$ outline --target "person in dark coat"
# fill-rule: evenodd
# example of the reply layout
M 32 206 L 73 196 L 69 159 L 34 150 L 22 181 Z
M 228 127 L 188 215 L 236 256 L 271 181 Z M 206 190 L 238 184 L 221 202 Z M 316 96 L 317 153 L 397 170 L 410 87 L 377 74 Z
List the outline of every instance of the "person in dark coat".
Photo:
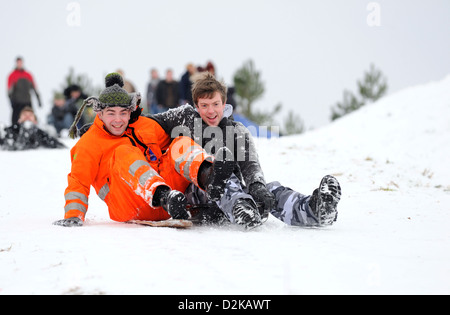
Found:
M 156 98 L 159 106 L 165 110 L 165 111 L 171 108 L 176 108 L 179 104 L 179 91 L 178 82 L 173 79 L 173 72 L 170 68 L 166 73 L 166 78 L 159 82 L 156 92 Z
M 74 117 L 79 109 L 80 109 L 83 102 L 88 96 L 85 94 L 80 86 L 76 84 L 72 84 L 64 90 L 64 94 L 66 98 L 66 102 L 65 106 L 70 109 L 71 112 L 73 112 L 75 107 L 76 108 Z M 81 128 L 84 124 L 88 123 L 92 123 L 94 121 L 95 115 L 91 109 L 84 112 L 78 124 L 78 128 Z
M 191 86 L 192 88 L 192 77 L 197 71 L 196 67 L 191 63 L 189 63 L 186 67 L 186 71 L 181 78 L 179 85 L 180 97 L 180 104 L 183 105 L 187 103 L 188 104 L 193 105 Z
M 156 68 L 152 68 L 150 72 L 150 80 L 147 86 L 147 92 L 146 96 L 147 108 L 148 113 L 152 114 L 156 114 L 164 111 L 159 106 L 156 97 L 156 92 L 158 85 L 160 81 L 159 74 L 158 70 Z
M 50 115 L 48 117 L 48 123 L 54 126 L 59 137 L 63 129 L 69 130 L 73 122 L 75 117 L 78 110 L 75 104 L 71 102 L 66 102 L 62 94 L 56 93 L 54 98 L 53 105 Z
M 9 75 L 8 80 L 7 87 L 8 91 L 8 95 L 10 99 L 12 108 L 12 125 L 18 122 L 20 112 L 26 107 L 32 107 L 31 100 L 31 95 L 30 91 L 34 92 L 37 98 L 39 107 L 42 107 L 39 94 L 34 80 L 32 75 L 24 69 L 23 64 L 23 60 L 21 57 L 17 57 L 16 62 L 16 67 L 13 72 Z

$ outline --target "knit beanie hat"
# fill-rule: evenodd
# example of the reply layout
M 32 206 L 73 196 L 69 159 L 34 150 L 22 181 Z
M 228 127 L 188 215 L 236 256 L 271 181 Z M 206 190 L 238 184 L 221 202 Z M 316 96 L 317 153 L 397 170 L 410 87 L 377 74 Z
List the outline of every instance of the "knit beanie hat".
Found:
M 141 101 L 141 96 L 139 92 L 130 94 L 123 88 L 124 84 L 122 76 L 117 73 L 110 73 L 105 78 L 105 84 L 106 88 L 101 92 L 98 98 L 94 97 L 90 97 L 85 100 L 79 110 L 69 131 L 69 136 L 73 139 L 75 138 L 78 130 L 77 125 L 81 117 L 86 106 L 93 106 L 94 112 L 99 112 L 108 107 L 121 107 L 129 109 L 133 112 L 137 110 Z

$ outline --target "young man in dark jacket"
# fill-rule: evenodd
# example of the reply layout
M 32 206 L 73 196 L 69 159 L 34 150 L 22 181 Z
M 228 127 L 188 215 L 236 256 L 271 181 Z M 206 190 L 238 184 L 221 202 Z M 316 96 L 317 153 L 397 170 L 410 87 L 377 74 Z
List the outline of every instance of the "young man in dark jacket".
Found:
M 234 159 L 237 163 L 234 174 L 228 182 L 223 197 L 216 203 L 230 221 L 249 228 L 257 226 L 271 213 L 281 220 L 290 225 L 308 226 L 333 224 L 337 216 L 336 206 L 340 198 L 340 185 L 333 176 L 325 176 L 322 180 L 318 189 L 310 196 L 306 196 L 287 188 L 276 182 L 266 184 L 252 137 L 246 127 L 232 119 L 232 107 L 226 104 L 227 89 L 224 84 L 216 80 L 212 74 L 206 72 L 201 74 L 193 84 L 192 91 L 194 106 L 186 105 L 162 114 L 155 115 L 150 117 L 157 121 L 166 132 L 174 139 L 180 135 L 191 137 L 194 141 L 202 146 L 208 153 L 213 154 L 219 147 L 226 146 L 234 155 Z M 200 190 L 194 190 L 186 193 L 192 195 L 191 199 L 197 202 L 207 202 Z

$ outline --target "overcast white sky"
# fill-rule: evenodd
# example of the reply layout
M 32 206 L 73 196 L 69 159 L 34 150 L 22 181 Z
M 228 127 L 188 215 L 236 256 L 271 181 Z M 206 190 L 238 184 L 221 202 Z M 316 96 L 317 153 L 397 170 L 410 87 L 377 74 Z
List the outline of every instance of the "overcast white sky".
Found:
M 219 77 L 230 85 L 235 71 L 248 59 L 253 59 L 266 85 L 266 93 L 257 105 L 266 110 L 280 102 L 284 105 L 283 116 L 291 109 L 301 116 L 307 127 L 317 127 L 329 123 L 330 107 L 341 100 L 343 89 L 356 90 L 356 82 L 373 62 L 388 78 L 389 94 L 409 86 L 441 79 L 450 73 L 450 0 L 382 0 L 376 1 L 354 0 L 232 0 L 222 1 L 200 0 L 123 1 L 111 0 L 84 0 L 74 1 L 52 0 L 1 0 L 0 5 L 1 44 L 0 55 L 0 107 L 0 122 L 10 123 L 10 106 L 6 91 L 6 78 L 14 66 L 15 57 L 20 54 L 25 60 L 25 66 L 35 77 L 45 107 L 37 112 L 42 118 L 51 108 L 52 91 L 59 88 L 70 66 L 78 73 L 85 73 L 98 85 L 102 84 L 104 75 L 119 68 L 124 69 L 127 77 L 144 93 L 149 79 L 149 69 L 156 66 L 162 75 L 168 67 L 173 68 L 177 79 L 181 76 L 187 63 L 204 64 L 210 60 L 215 64 Z M 379 7 L 380 26 L 368 26 L 367 17 L 377 13 L 367 5 L 374 1 Z M 78 3 L 79 11 L 67 5 L 73 2 Z

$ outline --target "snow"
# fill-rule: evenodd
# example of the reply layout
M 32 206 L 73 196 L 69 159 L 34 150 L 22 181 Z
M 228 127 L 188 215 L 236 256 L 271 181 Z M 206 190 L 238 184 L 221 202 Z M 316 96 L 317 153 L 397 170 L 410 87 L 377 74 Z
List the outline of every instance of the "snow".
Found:
M 65 228 L 51 225 L 53 221 L 62 218 L 67 175 L 70 170 L 69 149 L 16 152 L 0 151 L 0 294 L 334 294 L 450 294 L 450 288 L 450 158 L 450 75 L 443 80 L 409 88 L 382 99 L 327 126 L 301 135 L 276 139 L 257 139 L 258 151 L 267 181 L 276 180 L 305 194 L 310 194 L 325 174 L 333 174 L 340 181 L 343 195 L 339 207 L 338 221 L 333 226 L 322 228 L 296 228 L 287 226 L 272 216 L 263 227 L 247 232 L 237 227 L 197 227 L 187 230 L 148 227 L 114 222 L 109 219 L 106 207 L 92 189 L 86 224 L 80 228 Z M 70 140 L 64 140 L 69 147 L 75 143 Z

